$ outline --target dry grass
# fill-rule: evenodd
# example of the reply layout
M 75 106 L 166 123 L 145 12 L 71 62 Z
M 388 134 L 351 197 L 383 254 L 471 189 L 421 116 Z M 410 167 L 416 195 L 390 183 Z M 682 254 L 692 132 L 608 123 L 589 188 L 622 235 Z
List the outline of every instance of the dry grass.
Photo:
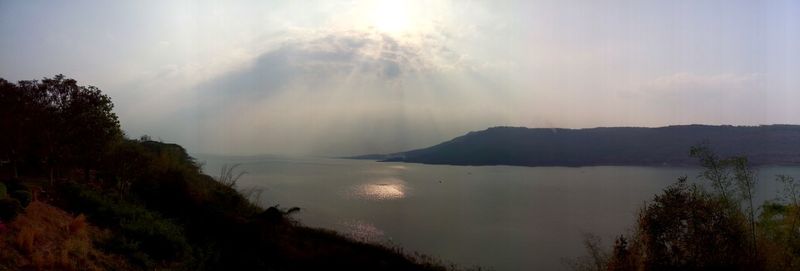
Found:
M 32 227 L 25 227 L 20 229 L 18 233 L 16 238 L 15 243 L 20 250 L 27 254 L 30 254 L 34 252 L 34 242 L 37 235 L 41 235 L 39 234 L 40 229 Z
M 80 214 L 72 220 L 68 226 L 68 230 L 71 235 L 76 236 L 84 236 L 87 234 L 87 230 L 88 224 L 86 221 L 86 217 L 82 214 Z
M 110 255 L 99 250 L 93 246 L 92 240 L 100 238 L 103 233 L 98 229 L 88 224 L 85 217 L 81 215 L 74 217 L 59 209 L 41 202 L 33 202 L 15 220 L 8 224 L 9 230 L 0 237 L 0 270 L 128 270 L 132 269 L 122 256 Z

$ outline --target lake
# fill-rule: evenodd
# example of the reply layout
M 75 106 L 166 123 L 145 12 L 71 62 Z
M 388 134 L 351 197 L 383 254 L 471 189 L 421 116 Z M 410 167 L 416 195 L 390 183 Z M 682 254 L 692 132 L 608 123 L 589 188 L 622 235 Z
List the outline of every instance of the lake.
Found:
M 262 190 L 260 201 L 261 206 L 301 207 L 302 211 L 292 216 L 307 226 L 331 229 L 360 240 L 401 246 L 407 252 L 415 251 L 461 266 L 477 265 L 495 270 L 566 270 L 563 260 L 584 255 L 583 234 L 590 233 L 600 236 L 609 248 L 614 238 L 632 228 L 637 211 L 654 195 L 684 174 L 695 180 L 699 168 L 606 166 L 573 168 L 569 167 L 457 166 L 377 162 L 373 161 L 319 158 L 247 157 L 198 156 L 198 161 L 205 163 L 204 171 L 213 176 L 219 175 L 221 165 L 241 163 L 240 169 L 248 172 L 237 185 L 240 189 L 257 188 Z M 774 174 L 800 175 L 800 167 L 764 167 L 759 169 L 760 181 L 757 190 L 757 202 L 775 198 L 780 187 L 774 180 Z

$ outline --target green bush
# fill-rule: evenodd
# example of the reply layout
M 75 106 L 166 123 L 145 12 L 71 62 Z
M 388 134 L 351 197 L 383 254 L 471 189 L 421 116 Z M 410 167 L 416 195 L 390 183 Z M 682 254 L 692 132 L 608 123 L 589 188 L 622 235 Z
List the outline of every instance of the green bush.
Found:
M 62 190 L 71 206 L 72 211 L 85 213 L 91 221 L 100 225 L 116 229 L 123 236 L 110 240 L 111 244 L 106 244 L 107 247 L 121 249 L 123 253 L 131 255 L 135 252 L 140 251 L 147 253 L 150 257 L 156 260 L 180 260 L 190 255 L 191 251 L 182 228 L 171 221 L 139 205 L 124 201 L 111 198 L 77 184 L 68 184 Z
M 26 184 L 22 182 L 18 179 L 12 179 L 4 182 L 5 187 L 6 185 L 6 190 L 7 192 L 11 191 L 22 190 L 26 190 L 30 191 L 30 189 Z
M 23 208 L 27 207 L 30 203 L 32 200 L 32 195 L 30 191 L 24 190 L 17 190 L 10 193 L 11 197 L 16 199 L 19 200 L 19 201 Z
M 7 188 L 5 184 L 1 182 L 0 183 L 0 199 L 6 198 L 7 196 Z
M 0 220 L 6 221 L 10 221 L 14 219 L 22 209 L 20 202 L 16 199 L 10 198 L 4 198 L 0 200 Z
M 151 213 L 143 213 L 141 217 L 138 217 L 121 222 L 121 227 L 124 235 L 140 241 L 139 247 L 156 259 L 179 259 L 189 255 L 189 247 L 185 239 L 182 229 L 168 220 L 155 216 Z

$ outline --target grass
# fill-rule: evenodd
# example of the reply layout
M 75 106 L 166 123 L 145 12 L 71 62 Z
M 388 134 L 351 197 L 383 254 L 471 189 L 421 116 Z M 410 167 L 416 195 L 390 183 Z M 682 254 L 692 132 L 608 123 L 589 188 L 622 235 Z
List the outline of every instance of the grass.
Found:
M 47 204 L 33 201 L 15 220 L 8 224 L 8 232 L 0 237 L 0 270 L 131 270 L 131 267 L 124 258 L 106 253 L 97 249 L 93 244 L 93 240 L 99 239 L 108 233 L 88 224 L 82 215 L 75 217 L 62 210 Z

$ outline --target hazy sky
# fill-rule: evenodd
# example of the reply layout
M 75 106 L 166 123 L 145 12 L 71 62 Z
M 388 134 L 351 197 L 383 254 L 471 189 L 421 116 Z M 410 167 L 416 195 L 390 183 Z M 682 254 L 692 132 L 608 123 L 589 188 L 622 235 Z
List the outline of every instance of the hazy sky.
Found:
M 227 1 L 0 1 L 0 76 L 9 80 L 38 79 L 62 73 L 87 85 L 96 85 L 112 97 L 126 133 L 134 138 L 144 134 L 186 146 L 192 152 L 236 154 L 278 153 L 287 154 L 340 155 L 398 151 L 428 146 L 470 131 L 501 125 L 540 127 L 650 126 L 697 123 L 747 125 L 781 123 L 800 124 L 800 1 L 541 1 L 517 1 Z

